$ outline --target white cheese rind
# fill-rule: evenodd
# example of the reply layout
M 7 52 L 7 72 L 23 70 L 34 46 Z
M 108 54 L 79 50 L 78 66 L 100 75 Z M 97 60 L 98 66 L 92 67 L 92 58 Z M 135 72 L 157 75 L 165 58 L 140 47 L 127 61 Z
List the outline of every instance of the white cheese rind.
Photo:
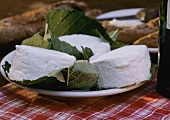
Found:
M 69 55 L 68 54 L 52 50 L 30 46 L 22 45 L 16 45 L 16 51 L 13 57 L 10 70 L 9 73 L 9 78 L 12 80 L 16 80 L 20 81 L 25 80 L 35 80 L 39 78 L 47 75 L 54 70 L 55 70 L 67 67 L 65 66 L 69 66 L 73 65 L 76 60 L 77 59 L 73 56 Z
M 100 89 L 106 88 L 122 87 L 129 86 L 134 84 L 139 83 L 146 80 L 149 80 L 151 76 L 150 70 L 151 64 L 150 57 L 148 49 L 145 45 L 133 45 L 129 46 L 126 46 L 109 52 L 99 57 L 95 60 L 90 61 L 97 70 L 99 72 L 99 76 L 98 85 Z
M 94 54 L 95 55 L 91 57 L 90 60 L 96 59 L 99 56 L 110 51 L 110 47 L 109 43 L 103 42 L 102 41 L 100 38 L 93 36 L 86 35 L 80 34 L 75 34 L 71 35 L 67 35 L 59 37 L 60 40 L 63 41 L 67 42 L 68 43 L 73 46 L 75 46 L 78 50 L 82 52 L 82 50 L 81 46 L 90 48 L 93 52 Z

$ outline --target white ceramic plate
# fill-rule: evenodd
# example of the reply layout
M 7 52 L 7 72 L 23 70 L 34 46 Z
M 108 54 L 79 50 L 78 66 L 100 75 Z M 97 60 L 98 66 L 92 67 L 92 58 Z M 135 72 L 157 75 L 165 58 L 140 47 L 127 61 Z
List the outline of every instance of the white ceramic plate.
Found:
M 124 9 L 112 11 L 102 14 L 96 17 L 96 19 L 112 18 L 121 17 L 126 16 L 130 16 L 138 14 L 136 13 L 143 9 L 144 8 L 131 8 L 129 9 Z M 149 52 L 152 53 L 158 53 L 158 48 L 148 48 Z
M 152 53 L 158 53 L 158 48 L 148 48 L 149 52 Z
M 126 16 L 130 16 L 138 14 L 136 13 L 143 9 L 144 8 L 131 8 L 129 9 L 124 9 L 112 11 L 102 14 L 96 17 L 97 19 L 110 18 L 121 17 Z
M 41 94 L 53 96 L 58 97 L 67 97 L 76 98 L 74 97 L 79 98 L 85 98 L 98 97 L 102 97 L 106 96 L 113 95 L 129 91 L 139 87 L 140 86 L 144 84 L 144 82 L 142 83 L 140 83 L 129 87 L 117 89 L 109 89 L 105 90 L 93 91 L 53 91 L 47 90 L 35 89 L 22 86 L 18 85 L 19 86 L 25 89 L 26 89 L 37 92 Z M 4 57 L 1 62 L 1 66 L 3 65 L 4 65 L 5 61 L 9 61 L 7 62 L 11 63 L 11 60 L 15 52 L 15 50 L 11 52 Z M 4 70 L 3 72 L 2 66 L 1 68 L 1 72 L 4 77 L 8 80 L 5 75 Z

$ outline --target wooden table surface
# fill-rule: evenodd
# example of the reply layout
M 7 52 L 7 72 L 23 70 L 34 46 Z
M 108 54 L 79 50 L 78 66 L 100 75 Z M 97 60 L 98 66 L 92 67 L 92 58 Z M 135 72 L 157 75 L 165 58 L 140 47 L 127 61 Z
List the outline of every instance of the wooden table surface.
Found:
M 108 12 L 114 10 L 130 8 L 152 8 L 159 7 L 161 1 L 159 0 L 80 0 L 85 2 L 88 4 L 89 8 L 96 8 L 100 9 L 104 12 Z M 60 0 L 57 0 L 22 0 L 3 0 L 5 1 L 1 1 L 0 8 L 0 19 L 10 16 L 16 15 L 17 14 L 22 13 L 26 11 L 34 9 L 39 8 L 47 4 L 50 4 Z M 4 79 L 2 75 L 0 73 L 0 86 L 2 86 L 8 83 L 8 81 Z M 3 51 L 0 51 L 0 61 L 4 56 Z

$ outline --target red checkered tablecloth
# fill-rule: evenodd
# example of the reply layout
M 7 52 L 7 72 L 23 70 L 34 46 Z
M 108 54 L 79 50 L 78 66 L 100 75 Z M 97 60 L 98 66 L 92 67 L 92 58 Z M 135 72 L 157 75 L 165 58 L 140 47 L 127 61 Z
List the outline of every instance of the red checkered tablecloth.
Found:
M 10 83 L 5 86 L 0 88 L 0 120 L 58 120 L 104 120 L 102 119 L 111 120 L 170 120 L 170 99 L 163 97 L 157 93 L 155 88 L 156 84 L 156 80 L 153 80 L 138 88 L 127 92 L 116 95 L 106 97 L 101 99 L 97 99 L 84 101 L 66 101 L 56 100 L 50 99 L 44 96 L 42 96 L 35 92 L 25 90 L 11 83 Z

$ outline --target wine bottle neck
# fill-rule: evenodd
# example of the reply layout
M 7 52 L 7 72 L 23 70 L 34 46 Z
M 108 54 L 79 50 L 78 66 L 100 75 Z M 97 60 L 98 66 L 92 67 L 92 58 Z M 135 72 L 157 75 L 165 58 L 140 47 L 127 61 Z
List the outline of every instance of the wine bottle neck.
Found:
M 167 29 L 170 29 L 170 11 L 169 13 L 170 9 L 170 0 L 168 0 L 167 3 L 167 24 L 166 25 Z

